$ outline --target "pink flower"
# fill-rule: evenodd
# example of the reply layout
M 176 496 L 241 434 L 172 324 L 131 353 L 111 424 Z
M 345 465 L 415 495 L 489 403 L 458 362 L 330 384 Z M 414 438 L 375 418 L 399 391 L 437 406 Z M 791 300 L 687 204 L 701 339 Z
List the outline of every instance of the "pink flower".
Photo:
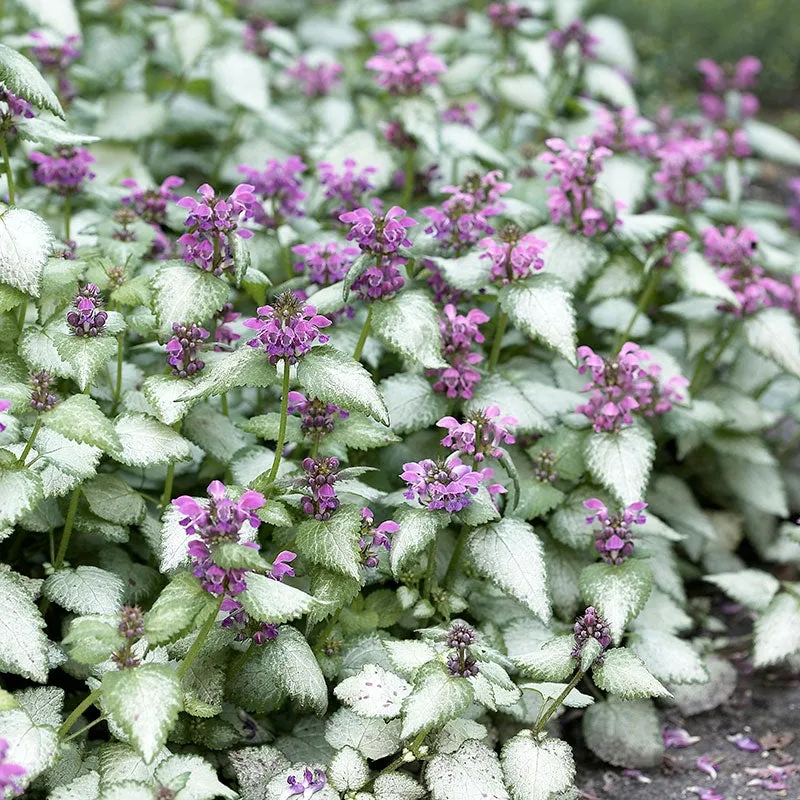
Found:
M 707 191 L 702 181 L 702 175 L 708 167 L 711 153 L 711 142 L 690 138 L 668 141 L 656 154 L 661 161 L 659 170 L 653 175 L 654 179 L 661 187 L 656 196 L 686 212 L 698 209 L 707 196 Z
M 586 59 L 593 59 L 597 57 L 595 49 L 600 40 L 586 30 L 582 20 L 576 19 L 562 30 L 554 30 L 549 32 L 548 37 L 550 44 L 557 54 L 563 54 L 570 42 L 576 42 L 582 57 Z
M 616 153 L 623 153 L 632 152 L 648 158 L 656 151 L 659 145 L 659 137 L 652 129 L 652 125 L 645 118 L 640 118 L 633 108 L 623 108 L 616 113 L 602 107 L 597 110 L 596 115 L 599 121 L 599 128 L 591 135 L 595 145 L 604 147 Z
M 373 38 L 379 46 L 379 52 L 365 63 L 367 69 L 377 72 L 376 80 L 378 84 L 394 95 L 410 95 L 419 94 L 425 86 L 438 82 L 438 76 L 446 70 L 445 64 L 428 49 L 433 37 L 429 36 L 405 46 L 401 46 L 390 32 L 384 31 L 374 34 Z
M 338 415 L 341 420 L 349 417 L 349 413 L 333 404 L 324 402 L 316 398 L 306 398 L 301 392 L 293 391 L 288 394 L 288 413 L 299 413 L 301 417 L 301 431 L 313 440 L 318 440 L 334 430 L 335 417 Z
M 4 793 L 8 790 L 12 796 L 22 793 L 22 789 L 17 780 L 26 775 L 26 770 L 20 765 L 7 760 L 8 751 L 10 746 L 6 739 L 0 737 L 0 790 Z
M 667 749 L 674 748 L 672 749 L 684 748 L 692 745 L 699 741 L 700 737 L 690 735 L 684 728 L 672 727 L 665 727 L 662 732 L 664 744 Z
M 308 97 L 321 97 L 326 95 L 336 86 L 340 83 L 340 76 L 344 69 L 342 65 L 337 63 L 321 63 L 313 67 L 302 56 L 295 65 L 286 70 L 286 74 L 300 84 L 303 91 Z
M 362 522 L 359 543 L 362 562 L 365 567 L 374 568 L 379 564 L 379 555 L 381 547 L 388 552 L 391 548 L 391 543 L 389 535 L 399 531 L 400 527 L 397 523 L 391 520 L 384 521 L 375 528 L 374 521 L 374 516 L 371 510 L 365 507 L 361 509 Z
M 736 734 L 727 736 L 726 739 L 737 747 L 738 749 L 749 752 L 761 752 L 763 747 L 753 738 L 740 733 Z
M 296 559 L 296 554 L 290 551 L 281 551 L 276 557 L 273 562 L 269 577 L 278 581 L 283 581 L 284 577 L 294 577 L 295 573 L 293 569 L 289 564 Z
M 708 775 L 713 780 L 717 777 L 719 765 L 713 761 L 709 756 L 701 756 L 696 761 L 696 768 Z
M 11 406 L 10 400 L 0 399 L 0 414 L 5 413 Z M 0 432 L 4 431 L 7 427 L 0 421 Z
M 646 522 L 646 517 L 642 512 L 648 505 L 643 502 L 636 502 L 628 506 L 621 515 L 610 515 L 604 504 L 598 498 L 592 498 L 584 502 L 584 506 L 592 512 L 586 519 L 587 524 L 593 524 L 595 520 L 600 523 L 601 529 L 594 532 L 595 542 L 595 548 L 605 563 L 615 566 L 622 564 L 630 555 L 634 548 L 633 535 L 630 529 L 631 524 L 641 525 Z
M 485 468 L 476 472 L 469 466 L 463 463 L 455 452 L 442 462 L 429 459 L 404 464 L 401 477 L 409 486 L 404 495 L 409 500 L 417 499 L 423 506 L 433 510 L 445 510 L 454 514 L 470 505 L 472 495 L 477 494 L 479 486 L 494 475 L 491 469 Z
M 251 184 L 250 191 L 260 196 L 262 203 L 255 202 L 255 197 L 251 202 L 251 212 L 256 222 L 270 228 L 276 228 L 289 219 L 304 216 L 301 204 L 307 195 L 302 191 L 302 179 L 298 176 L 306 170 L 306 165 L 299 156 L 292 155 L 283 162 L 276 159 L 269 159 L 266 163 L 266 169 L 261 171 L 243 164 L 238 166 L 238 171 L 244 174 Z
M 441 120 L 445 122 L 464 125 L 468 127 L 474 128 L 475 124 L 474 115 L 478 108 L 477 103 L 466 103 L 464 104 L 452 102 L 440 115 Z
M 356 160 L 351 157 L 344 160 L 342 170 L 338 171 L 331 163 L 321 162 L 317 164 L 320 184 L 327 199 L 336 201 L 338 208 L 332 213 L 337 219 L 342 214 L 361 206 L 367 193 L 374 188 L 370 178 L 377 171 L 377 167 L 369 166 L 359 169 Z
M 437 427 L 445 428 L 447 432 L 441 443 L 459 454 L 472 455 L 477 463 L 488 457 L 499 458 L 503 455 L 502 446 L 513 444 L 515 440 L 508 427 L 516 425 L 518 421 L 512 416 L 501 417 L 499 407 L 492 405 L 482 411 L 474 412 L 462 423 L 450 416 L 443 417 L 437 423 Z
M 417 224 L 411 217 L 406 216 L 406 211 L 398 206 L 392 206 L 383 216 L 377 215 L 370 210 L 363 207 L 344 213 L 339 216 L 340 221 L 353 225 L 346 237 L 349 241 L 356 241 L 362 251 L 374 253 L 378 255 L 382 255 L 395 252 L 402 247 L 410 247 L 411 243 L 405 230 Z
M 508 2 L 495 2 L 490 4 L 487 9 L 487 13 L 494 27 L 502 31 L 512 30 L 516 28 L 522 20 L 533 18 L 533 12 L 528 8 L 513 0 Z
M 343 279 L 356 256 L 360 253 L 356 247 L 341 247 L 335 240 L 326 244 L 318 243 L 304 244 L 293 246 L 292 251 L 302 257 L 302 261 L 296 263 L 295 268 L 298 272 L 307 274 L 311 282 L 321 286 L 327 286 Z
M 534 271 L 541 271 L 545 265 L 541 255 L 547 243 L 532 234 L 521 235 L 521 231 L 515 226 L 506 224 L 500 232 L 500 242 L 487 238 L 480 240 L 479 245 L 488 251 L 480 256 L 492 260 L 490 280 L 503 286 L 513 281 L 525 280 Z
M 57 147 L 52 156 L 34 150 L 28 154 L 29 159 L 37 165 L 34 171 L 34 178 L 36 182 L 43 185 L 53 192 L 62 195 L 70 195 L 80 192 L 84 187 L 85 182 L 94 179 L 95 175 L 90 169 L 89 165 L 95 162 L 95 158 L 86 150 L 81 148 Z

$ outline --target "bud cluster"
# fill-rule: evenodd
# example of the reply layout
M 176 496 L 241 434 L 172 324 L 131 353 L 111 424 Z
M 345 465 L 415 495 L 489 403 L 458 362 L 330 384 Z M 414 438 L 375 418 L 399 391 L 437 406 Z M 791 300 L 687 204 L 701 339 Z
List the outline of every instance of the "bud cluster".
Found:
M 335 493 L 334 484 L 338 479 L 339 459 L 335 457 L 312 458 L 308 457 L 303 460 L 302 466 L 306 474 L 305 483 L 310 495 L 304 495 L 300 500 L 303 513 L 320 521 L 328 520 L 339 505 L 339 500 Z
M 77 311 L 68 312 L 66 320 L 73 334 L 80 337 L 85 336 L 92 337 L 97 336 L 103 332 L 108 316 L 107 312 L 100 310 L 103 300 L 98 287 L 94 284 L 90 283 L 82 286 L 77 293 L 73 304 Z
M 54 384 L 55 380 L 47 371 L 42 370 L 32 374 L 30 379 L 33 389 L 31 393 L 30 407 L 37 412 L 46 412 L 51 410 L 57 403 L 57 398 L 55 394 L 50 391 L 50 387 Z
M 572 657 L 579 660 L 584 646 L 589 639 L 593 639 L 597 641 L 603 651 L 607 650 L 612 642 L 609 625 L 597 612 L 595 608 L 590 606 L 586 608 L 584 614 L 577 618 L 573 628 L 575 641 L 575 645 L 571 653 Z M 604 658 L 602 654 L 595 660 L 594 665 L 600 666 Z
M 121 669 L 138 666 L 139 660 L 132 655 L 132 646 L 144 635 L 144 618 L 142 610 L 136 606 L 123 606 L 121 614 L 121 620 L 118 627 L 124 638 L 124 643 L 121 648 L 111 655 L 111 660 Z
M 453 676 L 467 678 L 477 675 L 479 671 L 478 664 L 467 648 L 476 641 L 475 632 L 471 627 L 463 623 L 454 623 L 447 633 L 445 641 L 446 645 L 455 651 L 448 656 L 447 663 L 448 672 Z

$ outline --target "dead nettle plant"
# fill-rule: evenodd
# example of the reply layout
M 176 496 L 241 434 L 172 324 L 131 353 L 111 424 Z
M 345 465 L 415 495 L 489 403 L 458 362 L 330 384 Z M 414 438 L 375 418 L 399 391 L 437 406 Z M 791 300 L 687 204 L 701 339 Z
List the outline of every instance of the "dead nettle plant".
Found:
M 372 3 L 368 17 L 357 4 L 207 2 L 189 11 L 172 3 L 16 3 L 3 19 L 10 46 L 0 45 L 0 140 L 7 202 L 0 213 L 0 696 L 0 790 L 56 800 L 278 798 L 566 800 L 577 796 L 572 751 L 557 722 L 565 708 L 581 709 L 588 748 L 610 764 L 639 768 L 659 763 L 664 747 L 655 701 L 701 711 L 731 696 L 736 675 L 687 610 L 685 578 L 704 579 L 755 615 L 754 666 L 800 663 L 800 587 L 742 559 L 743 538 L 762 564 L 798 564 L 800 340 L 797 329 L 798 187 L 789 209 L 752 191 L 765 160 L 800 167 L 800 142 L 758 119 L 756 58 L 728 68 L 703 60 L 698 109 L 643 116 L 635 95 L 636 56 L 621 24 L 568 3 L 410 4 Z

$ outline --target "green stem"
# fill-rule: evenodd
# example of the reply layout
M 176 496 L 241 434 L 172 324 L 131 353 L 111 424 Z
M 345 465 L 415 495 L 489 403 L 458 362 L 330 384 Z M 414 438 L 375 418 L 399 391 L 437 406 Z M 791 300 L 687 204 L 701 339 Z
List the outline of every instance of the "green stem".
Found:
M 538 720 L 533 730 L 535 736 L 541 733 L 549 719 L 584 676 L 585 673 L 579 668 L 572 679 L 562 692 L 552 703 L 544 714 Z
M 3 158 L 5 170 L 7 178 L 9 198 L 10 205 L 15 205 L 15 185 L 8 147 L 4 134 L 0 134 L 0 154 Z
M 71 199 L 69 194 L 64 195 L 64 221 L 65 241 L 69 241 L 71 232 Z
M 223 596 L 218 602 L 213 613 L 211 613 L 199 632 L 188 652 L 186 656 L 178 667 L 177 672 L 178 677 L 182 678 L 197 657 L 207 637 L 215 624 L 218 612 L 224 598 Z
M 318 455 L 320 440 L 319 438 L 315 438 L 312 443 L 310 450 L 310 457 L 316 459 Z
M 415 181 L 415 166 L 414 159 L 415 153 L 413 149 L 409 148 L 406 152 L 404 182 L 402 200 L 402 206 L 407 209 L 414 195 Z
M 459 534 L 455 548 L 449 562 L 442 584 L 446 587 L 450 585 L 456 573 L 466 541 L 469 529 L 466 525 L 463 525 Z
M 705 351 L 700 356 L 689 387 L 689 393 L 693 396 L 702 389 L 708 379 L 713 373 L 714 369 L 717 365 L 725 351 L 739 329 L 739 321 L 732 324 L 728 332 L 721 342 L 714 356 L 707 364 L 704 369 L 702 365 L 705 360 Z
M 168 465 L 164 488 L 161 496 L 160 507 L 162 511 L 166 509 L 172 500 L 172 494 L 174 481 L 175 463 L 173 461 Z M 173 428 L 179 433 L 183 422 L 180 420 L 173 425 Z
M 423 586 L 423 594 L 425 598 L 430 598 L 432 591 L 435 578 L 437 541 L 435 537 L 430 546 L 428 553 L 428 561 Z
M 252 653 L 255 649 L 255 647 L 251 642 L 250 645 L 244 650 L 240 652 L 236 659 L 232 662 L 227 674 L 227 680 L 229 684 L 240 671 Z
M 101 687 L 98 687 L 89 694 L 73 711 L 67 718 L 63 724 L 59 729 L 58 733 L 59 739 L 67 733 L 76 721 L 87 709 L 98 701 L 102 692 Z
M 652 267 L 650 278 L 639 300 L 635 310 L 627 327 L 623 333 L 619 336 L 615 345 L 614 353 L 618 353 L 623 344 L 628 341 L 637 320 L 642 313 L 644 313 L 657 289 L 661 275 L 660 270 Z
M 106 719 L 105 715 L 101 715 L 91 722 L 85 726 L 74 733 L 64 738 L 61 742 L 65 743 L 81 735 L 93 727 Z
M 26 320 L 27 310 L 27 303 L 23 301 L 20 305 L 18 320 L 18 333 L 22 332 Z
M 281 260 L 283 263 L 287 279 L 292 280 L 297 274 L 294 269 L 291 253 L 289 247 L 286 245 L 281 245 L 280 250 L 281 256 Z
M 65 559 L 77 511 L 80 494 L 80 485 L 73 490 L 67 513 L 64 529 L 60 543 L 59 548 L 53 567 L 57 571 L 63 566 Z
M 123 363 L 124 347 L 124 335 L 121 331 L 117 336 L 118 342 L 116 373 L 116 382 L 113 397 L 111 411 L 111 415 L 115 414 L 121 398 L 122 386 Z
M 278 437 L 276 444 L 275 454 L 268 478 L 268 483 L 273 483 L 278 473 L 280 463 L 285 440 L 288 411 L 288 399 L 290 380 L 290 365 L 288 359 L 284 359 L 281 407 Z
M 506 313 L 501 311 L 496 324 L 492 348 L 487 368 L 490 373 L 495 368 L 498 362 L 501 349 L 503 336 L 508 322 L 508 317 Z
M 371 303 L 368 307 L 367 315 L 358 340 L 353 356 L 356 361 L 360 360 L 363 350 L 369 334 L 371 324 L 372 312 L 372 307 Z
M 227 393 L 222 393 L 221 398 L 221 408 L 222 412 L 226 417 L 229 416 L 229 408 L 227 396 Z
M 42 423 L 41 416 L 37 416 L 37 417 L 30 435 L 18 460 L 21 465 L 25 466 L 25 461 L 31 450 Z

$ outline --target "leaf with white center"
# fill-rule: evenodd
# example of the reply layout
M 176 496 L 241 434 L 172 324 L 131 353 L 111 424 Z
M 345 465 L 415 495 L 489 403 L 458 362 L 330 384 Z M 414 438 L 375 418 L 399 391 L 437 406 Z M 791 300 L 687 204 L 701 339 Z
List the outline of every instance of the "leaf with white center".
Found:
M 200 580 L 187 572 L 179 572 L 163 590 L 149 611 L 145 612 L 144 630 L 150 645 L 167 644 L 198 628 L 205 622 L 215 606 L 213 597 L 201 587 Z
M 629 245 L 648 244 L 662 238 L 677 228 L 680 224 L 680 220 L 674 217 L 660 214 L 649 214 L 620 215 L 620 224 L 615 227 L 615 234 L 620 240 Z
M 390 350 L 398 353 L 405 358 L 429 368 L 445 368 L 447 364 L 442 357 L 441 346 L 441 339 L 436 308 L 425 292 L 414 290 L 406 290 L 390 300 L 373 304 L 372 329 Z
M 501 760 L 506 783 L 514 800 L 549 800 L 553 795 L 564 791 L 570 787 L 575 777 L 575 767 L 571 747 L 565 742 L 559 739 L 546 739 L 537 742 L 530 731 L 522 731 L 507 742 L 501 752 Z
M 164 124 L 167 114 L 167 108 L 164 102 L 150 99 L 145 92 L 125 91 L 106 95 L 104 99 L 104 111 L 97 124 L 96 132 L 103 140 L 119 142 L 136 142 L 156 136 Z
M 264 783 L 272 778 L 276 774 L 290 766 L 290 762 L 276 747 L 264 744 L 258 746 L 246 747 L 230 751 L 228 755 L 243 800 L 250 800 L 250 798 L 259 798 L 266 800 L 263 795 Z
M 126 482 L 113 475 L 105 473 L 97 476 L 82 486 L 82 490 L 92 512 L 104 519 L 122 525 L 138 524 L 144 517 L 146 510 L 145 502 L 142 496 L 130 488 Z
M 334 693 L 339 700 L 358 714 L 366 717 L 393 718 L 401 713 L 403 701 L 412 691 L 411 685 L 398 676 L 374 664 L 366 664 L 358 674 L 344 680 L 335 688 Z
M 378 139 L 375 134 L 368 130 L 362 128 L 350 132 L 336 142 L 334 146 L 326 152 L 321 160 L 331 163 L 337 171 L 341 172 L 345 159 L 356 157 L 359 165 L 368 165 L 376 167 L 376 172 L 370 177 L 370 181 L 378 192 L 388 186 L 394 173 L 395 166 L 391 154 L 379 144 Z M 325 23 L 329 24 L 330 18 Z
M 146 378 L 142 385 L 142 392 L 155 411 L 160 421 L 167 425 L 172 425 L 183 417 L 193 406 L 195 401 L 182 399 L 189 388 L 193 385 L 191 381 L 170 375 L 151 375 Z
M 55 761 L 58 747 L 58 737 L 54 727 L 34 724 L 29 715 L 22 709 L 14 708 L 0 712 L 0 731 L 7 745 L 7 750 L 4 754 L 4 763 L 20 765 L 24 770 L 24 774 L 18 777 L 17 782 L 24 788 Z
M 423 665 L 433 660 L 438 656 L 435 649 L 425 642 L 413 640 L 402 641 L 384 640 L 383 645 L 393 666 L 404 676 L 410 677 Z
M 692 251 L 676 256 L 673 263 L 672 271 L 681 287 L 686 291 L 692 294 L 721 299 L 735 307 L 739 307 L 739 302 L 732 290 L 720 277 L 704 257 L 699 252 Z
M 650 700 L 624 701 L 611 697 L 604 702 L 595 703 L 584 712 L 582 728 L 586 744 L 595 755 L 612 765 L 631 768 L 660 766 L 664 751 L 664 747 L 658 714 Z
M 99 800 L 149 800 L 152 796 L 152 789 L 147 783 L 131 781 L 121 781 L 123 782 L 108 785 L 101 789 Z
M 251 439 L 243 434 L 228 417 L 207 404 L 201 404 L 191 410 L 184 420 L 181 430 L 181 434 L 219 462 L 226 465 L 231 463 L 236 453 L 251 443 Z
M 513 324 L 533 339 L 540 341 L 560 354 L 572 365 L 576 365 L 576 330 L 575 313 L 570 293 L 559 280 L 550 275 L 544 274 L 533 276 L 523 282 L 512 282 L 500 290 L 500 302 L 504 312 L 508 314 Z
M 597 328 L 622 334 L 628 330 L 628 325 L 636 313 L 635 306 L 631 299 L 620 297 L 604 299 L 593 305 L 588 315 L 590 323 Z M 630 337 L 638 339 L 647 335 L 651 327 L 651 323 L 648 317 L 643 315 L 638 315 L 629 333 Z
M 43 464 L 51 466 L 62 472 L 80 479 L 85 479 L 93 475 L 101 455 L 101 451 L 92 445 L 84 444 L 74 441 L 53 430 L 42 428 L 37 435 L 34 449 L 40 460 L 35 466 Z M 43 472 L 43 481 L 47 481 L 46 468 Z
M 659 680 L 671 684 L 706 683 L 709 677 L 701 656 L 689 643 L 665 631 L 649 629 L 642 629 L 635 632 L 628 641 L 628 646 L 632 652 L 638 656 L 652 675 Z
M 437 662 L 423 666 L 417 676 L 413 691 L 406 699 L 403 706 L 403 718 L 402 737 L 406 739 L 415 735 L 424 730 L 439 726 L 445 722 L 460 716 L 473 700 L 474 691 L 468 679 L 450 676 L 441 664 Z
M 37 297 L 39 296 L 43 272 L 53 246 L 53 234 L 49 226 L 40 216 L 29 210 L 13 207 L 0 214 L 0 282 Z M 0 66 L 2 51 L 9 49 L 0 44 Z
M 743 126 L 747 136 L 747 140 L 755 152 L 763 158 L 792 166 L 800 166 L 800 141 L 793 136 L 774 126 L 755 119 L 751 119 L 744 122 Z
M 647 494 L 647 500 L 652 511 L 665 519 L 675 530 L 692 538 L 697 537 L 714 541 L 717 536 L 715 529 L 696 501 L 689 486 L 674 475 L 660 475 L 655 478 Z
M 729 661 L 719 656 L 711 655 L 704 658 L 704 664 L 710 679 L 705 683 L 670 686 L 674 700 L 683 716 L 692 716 L 712 710 L 728 702 L 736 690 L 737 680 L 737 671 Z
M 744 569 L 737 572 L 720 573 L 705 576 L 704 580 L 715 585 L 731 598 L 749 609 L 760 612 L 764 612 L 781 586 L 779 581 L 770 573 L 757 569 Z
M 93 566 L 82 565 L 75 569 L 63 568 L 55 572 L 46 579 L 43 588 L 43 595 L 61 607 L 77 614 L 90 614 L 113 613 L 121 609 L 124 587 L 122 579 L 115 574 Z
M 15 126 L 21 138 L 50 148 L 63 147 L 82 147 L 98 141 L 100 137 L 70 130 L 66 125 L 57 120 L 49 120 L 37 118 L 23 119 L 15 122 Z
M 748 503 L 764 513 L 784 517 L 789 515 L 788 497 L 781 470 L 774 464 L 763 464 L 724 453 L 718 460 L 721 475 L 731 492 L 739 501 Z
M 21 577 L 10 571 L 0 571 L 0 658 L 0 671 L 16 674 L 41 683 L 46 682 L 49 665 L 47 654 L 48 641 L 43 632 L 45 623 Z
M 560 697 L 562 693 L 566 688 L 568 684 L 559 682 L 538 682 L 521 684 L 520 688 L 534 691 L 538 693 L 544 701 L 554 700 Z M 594 703 L 594 698 L 579 691 L 573 688 L 562 701 L 564 706 L 571 708 L 584 708 Z
M 327 521 L 306 520 L 299 526 L 295 544 L 297 551 L 311 562 L 355 578 L 360 578 L 360 566 L 358 541 L 361 521 L 360 511 L 353 506 L 341 506 Z
M 269 104 L 269 87 L 267 82 L 264 63 L 253 54 L 240 49 L 232 49 L 215 56 L 211 78 L 215 94 L 228 99 L 234 103 L 258 114 L 265 112 Z
M 232 389 L 246 386 L 262 388 L 279 383 L 275 366 L 269 364 L 266 354 L 260 349 L 243 346 L 234 352 L 216 360 L 204 369 L 200 376 L 191 383 L 184 381 L 184 393 L 177 398 L 183 402 L 224 394 Z
M 553 682 L 566 680 L 575 672 L 576 662 L 572 655 L 575 644 L 574 635 L 568 634 L 555 637 L 545 642 L 539 647 L 516 660 L 518 668 L 526 675 L 537 680 Z
M 336 422 L 333 432 L 327 435 L 325 440 L 327 444 L 341 444 L 351 449 L 362 451 L 386 446 L 401 441 L 388 427 L 377 422 L 366 416 L 356 412 L 350 415 L 347 419 Z
M 357 790 L 361 788 L 370 780 L 370 769 L 364 757 L 356 749 L 345 747 L 337 752 L 326 770 L 326 777 L 333 787 L 342 792 L 349 790 Z
M 670 693 L 647 669 L 642 661 L 629 649 L 621 647 L 606 651 L 602 665 L 594 665 L 592 673 L 595 684 L 600 688 L 625 700 L 640 699 L 647 697 L 669 697 Z
M 276 411 L 251 417 L 237 424 L 239 428 L 260 438 L 271 441 L 277 441 L 280 430 L 281 414 Z M 286 442 L 302 442 L 304 437 L 301 427 L 299 418 L 292 416 L 288 416 L 285 427 L 284 438 Z M 338 428 L 338 418 L 336 422 Z
M 626 628 L 644 606 L 650 594 L 653 584 L 653 575 L 650 567 L 645 561 L 629 558 L 623 564 L 614 566 L 603 563 L 591 564 L 583 569 L 580 580 L 580 589 L 587 604 L 595 607 L 600 615 L 608 623 L 614 643 L 619 643 Z
M 105 712 L 113 723 L 121 728 L 129 738 L 131 743 L 147 764 L 151 763 L 161 750 L 182 706 L 182 693 L 179 679 L 174 668 L 170 665 L 150 663 L 119 671 L 115 670 L 104 673 L 102 680 L 102 704 Z
M 753 315 L 746 318 L 744 325 L 744 331 L 748 344 L 755 350 L 776 363 L 785 370 L 796 377 L 800 377 L 800 338 L 796 322 L 787 310 L 776 308 L 766 308 Z
M 117 418 L 115 422 L 115 430 L 120 441 L 120 448 L 112 453 L 113 458 L 120 463 L 134 467 L 150 467 L 156 465 L 188 460 L 191 453 L 189 442 L 174 430 L 153 418 L 141 413 L 128 413 Z
M 314 597 L 300 590 L 276 580 L 256 573 L 250 573 L 247 577 L 247 590 L 237 597 L 251 617 L 262 622 L 280 623 L 295 619 L 309 612 L 315 604 Z
M 71 375 L 83 392 L 91 383 L 97 375 L 115 355 L 117 350 L 117 341 L 114 337 L 107 333 L 92 337 L 88 336 L 77 336 L 60 333 L 55 333 L 54 340 L 56 350 L 65 363 L 69 364 Z
M 497 754 L 483 743 L 475 740 L 467 740 L 453 753 L 439 753 L 430 760 L 425 768 L 425 781 L 431 793 L 431 800 L 508 800 L 509 796 L 503 781 L 503 775 Z
M 471 533 L 467 543 L 471 563 L 478 573 L 489 578 L 503 590 L 524 604 L 545 623 L 551 618 L 551 610 L 547 590 L 547 578 L 543 546 L 532 526 L 522 520 L 506 518 L 498 522 L 475 530 Z
M 91 665 L 105 662 L 112 652 L 122 647 L 124 641 L 119 628 L 119 617 L 110 614 L 77 617 L 71 620 L 67 633 L 62 640 L 62 644 L 71 659 L 81 664 Z
M 473 395 L 464 405 L 464 411 L 470 413 L 484 409 L 490 405 L 497 405 L 504 414 L 513 416 L 518 420 L 514 430 L 521 432 L 546 432 L 552 430 L 552 426 L 544 414 L 532 404 L 518 386 L 499 375 L 495 374 L 481 380 L 473 391 Z
M 54 789 L 50 794 L 48 800 L 98 800 L 100 777 L 97 772 L 92 771 L 82 775 L 69 782 Z
M 175 322 L 189 324 L 194 322 L 201 324 L 210 319 L 223 305 L 227 300 L 230 288 L 227 282 L 212 274 L 182 261 L 173 260 L 164 262 L 158 268 L 153 279 L 153 308 L 158 324 L 160 337 L 168 340 L 172 335 L 172 326 Z
M 754 665 L 759 668 L 782 662 L 800 651 L 800 600 L 798 596 L 799 584 L 794 584 L 794 595 L 784 591 L 777 595 L 756 622 L 755 627 L 754 656 Z
M 424 376 L 408 373 L 399 373 L 382 381 L 379 386 L 380 394 L 385 399 L 392 428 L 398 434 L 410 433 L 430 426 L 447 413 L 447 399 L 444 394 L 434 392 L 429 381 Z
M 544 112 L 548 104 L 547 90 L 541 80 L 535 75 L 531 73 L 521 73 L 514 75 L 502 75 L 496 79 L 496 90 L 499 96 L 513 108 L 519 111 L 530 111 L 539 113 Z
M 483 253 L 478 250 L 472 250 L 464 256 L 453 258 L 447 258 L 435 256 L 428 259 L 438 267 L 448 284 L 463 291 L 477 292 L 487 287 L 492 266 L 491 258 L 483 257 Z
M 630 108 L 636 110 L 638 106 L 636 96 L 631 85 L 619 71 L 612 67 L 592 60 L 586 67 L 585 79 L 587 91 L 590 96 L 609 101 L 615 106 L 623 108 Z
M 586 441 L 585 454 L 586 462 L 592 476 L 601 484 L 610 490 L 624 505 L 629 505 L 642 499 L 646 488 L 655 453 L 655 443 L 649 429 L 642 426 L 628 426 L 616 432 L 593 433 Z
M 0 469 L 0 528 L 12 525 L 26 513 L 32 510 L 41 498 L 43 490 L 42 481 L 39 475 L 29 469 Z
M 35 106 L 49 110 L 55 115 L 64 119 L 65 115 L 57 97 L 48 83 L 31 61 L 15 50 L 5 45 L 0 45 L 0 83 L 12 93 L 26 100 Z
M 390 424 L 388 412 L 383 399 L 365 368 L 351 357 L 328 345 L 313 348 L 313 349 L 301 359 L 297 367 L 297 378 L 309 395 L 334 404 L 344 409 L 361 411 L 386 425 Z
M 646 198 L 649 182 L 649 170 L 645 161 L 629 155 L 615 154 L 605 161 L 598 183 L 607 190 L 614 200 L 622 203 L 625 209 L 632 211 Z
M 63 709 L 65 694 L 63 689 L 53 686 L 35 687 L 15 692 L 13 697 L 19 705 L 29 716 L 36 725 L 48 725 L 56 727 L 60 726 L 64 719 Z
M 410 776 L 404 773 L 381 773 L 376 779 L 374 785 L 375 800 L 423 800 L 427 795 L 426 789 Z
M 155 778 L 159 784 L 175 790 L 177 800 L 213 800 L 220 797 L 234 800 L 238 797 L 237 793 L 219 781 L 216 771 L 206 760 L 197 755 L 189 754 L 171 755 L 159 764 L 155 773 Z
M 410 559 L 424 551 L 435 538 L 439 530 L 447 525 L 449 516 L 446 512 L 403 506 L 395 516 L 395 520 L 400 527 L 398 531 L 392 535 L 392 548 L 390 552 L 392 571 L 397 574 L 406 568 Z
M 642 279 L 642 264 L 636 257 L 625 251 L 613 254 L 594 282 L 587 297 L 587 302 L 591 303 L 612 297 L 637 295 Z
M 573 289 L 605 262 L 608 256 L 607 250 L 596 242 L 583 236 L 570 233 L 563 228 L 553 225 L 546 225 L 535 229 L 533 233 L 548 244 L 542 254 L 545 272 L 561 280 L 569 289 Z
M 44 426 L 56 431 L 71 440 L 91 445 L 106 451 L 112 450 L 120 445 L 112 423 L 89 395 L 79 394 L 68 397 L 61 401 L 50 411 L 41 417 Z
M 400 720 L 394 720 L 387 722 L 381 719 L 363 717 L 346 707 L 342 707 L 331 715 L 327 722 L 325 736 L 327 741 L 333 748 L 340 749 L 349 745 L 371 760 L 383 758 L 397 751 L 400 745 Z

